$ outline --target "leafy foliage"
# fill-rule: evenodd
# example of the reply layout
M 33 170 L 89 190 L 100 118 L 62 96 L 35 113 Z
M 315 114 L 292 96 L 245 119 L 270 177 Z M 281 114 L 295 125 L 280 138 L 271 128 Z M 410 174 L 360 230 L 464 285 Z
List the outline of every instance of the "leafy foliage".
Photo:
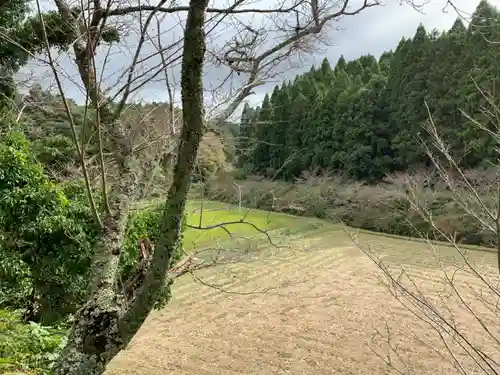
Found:
M 30 13 L 30 0 L 7 0 L 0 3 L 0 26 L 3 35 L 0 44 L 0 105 L 10 107 L 17 94 L 13 76 L 21 67 L 27 63 L 31 54 L 43 51 L 45 47 L 45 40 L 42 27 L 42 23 L 38 14 Z M 42 16 L 49 44 L 62 50 L 67 49 L 75 39 L 74 33 L 67 21 L 61 18 L 59 12 L 53 10 L 45 12 Z M 104 28 L 100 36 L 101 40 L 107 43 L 112 43 L 120 41 L 120 35 L 116 28 L 108 26 Z M 75 16 L 80 11 L 75 7 Z
M 23 64 L 27 63 L 27 54 L 10 41 L 4 36 L 0 42 L 0 106 L 4 108 L 10 104 L 11 99 L 15 96 L 16 90 L 13 76 Z M 15 33 L 18 29 L 29 9 L 29 1 L 25 0 L 7 0 L 0 3 L 0 25 L 4 34 L 11 35 Z
M 88 206 L 82 181 L 72 180 L 57 184 L 50 181 L 44 174 L 43 168 L 35 159 L 30 149 L 30 143 L 21 132 L 9 132 L 0 143 L 0 255 L 0 305 L 28 309 L 28 319 L 51 323 L 75 311 L 87 297 L 91 258 L 98 233 Z M 140 241 L 147 238 L 154 244 L 159 237 L 159 230 L 162 218 L 162 207 L 154 206 L 132 214 L 128 222 L 126 239 L 120 262 L 122 284 L 129 277 L 140 261 Z M 168 284 L 159 303 L 166 303 L 171 296 Z M 183 255 L 181 242 L 172 261 L 176 262 Z
M 51 46 L 56 47 L 62 50 L 66 50 L 74 40 L 73 30 L 70 23 L 62 18 L 58 11 L 52 10 L 43 13 L 44 23 L 48 41 Z M 26 50 L 39 52 L 44 46 L 43 28 L 38 15 L 35 15 L 24 22 L 21 27 L 16 30 L 15 37 Z M 105 27 L 100 38 L 105 42 L 109 43 L 120 42 L 120 37 L 118 30 L 113 27 Z M 80 7 L 75 7 L 73 11 L 76 17 L 81 13 Z
M 11 265 L 3 263 L 4 272 L 12 282 L 18 275 L 22 281 L 14 293 L 25 297 L 18 300 L 18 307 L 29 307 L 35 316 L 42 321 L 51 322 L 76 309 L 87 293 L 87 274 L 92 253 L 96 232 L 90 211 L 85 203 L 80 200 L 71 200 L 61 187 L 49 181 L 43 172 L 43 168 L 36 161 L 31 153 L 29 143 L 21 132 L 9 132 L 0 144 L 0 252 L 7 254 L 3 262 L 11 262 Z M 26 280 L 21 277 L 29 275 L 31 280 L 31 296 L 25 295 L 28 291 Z M 5 271 L 13 265 L 14 273 Z M 26 306 L 28 300 L 31 306 Z
M 120 255 L 120 276 L 122 285 L 131 276 L 134 270 L 138 266 L 140 259 L 140 243 L 144 240 L 149 240 L 153 245 L 159 238 L 160 234 L 160 229 L 163 217 L 163 205 L 154 205 L 156 206 L 147 207 L 131 215 L 127 223 L 127 230 L 124 248 Z M 171 296 L 170 288 L 172 284 L 173 280 L 169 279 L 164 287 L 159 299 L 156 302 L 156 308 L 161 308 L 170 300 Z M 172 257 L 171 265 L 173 265 L 181 259 L 183 255 L 183 247 L 182 243 L 183 237 L 183 233 L 186 227 L 186 218 L 184 217 L 181 229 L 181 234 L 177 248 Z
M 21 319 L 21 313 L 0 309 L 0 373 L 13 375 L 18 374 L 44 375 L 49 374 L 52 364 L 65 344 L 66 334 L 63 328 L 59 329 L 55 327 L 46 327 L 36 323 L 24 324 Z
M 32 290 L 31 273 L 29 267 L 22 259 L 22 257 L 19 253 L 11 251 L 3 246 L 0 246 L 0 306 L 23 307 L 30 297 Z

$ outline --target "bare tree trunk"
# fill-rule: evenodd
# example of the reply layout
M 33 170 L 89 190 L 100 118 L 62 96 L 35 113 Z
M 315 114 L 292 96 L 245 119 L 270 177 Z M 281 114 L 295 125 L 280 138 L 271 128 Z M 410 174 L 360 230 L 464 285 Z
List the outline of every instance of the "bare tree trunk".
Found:
M 135 333 L 151 310 L 166 279 L 167 271 L 174 251 L 178 242 L 182 219 L 189 190 L 197 153 L 204 129 L 204 108 L 202 79 L 204 55 L 206 47 L 205 43 L 204 24 L 205 12 L 208 2 L 207 0 L 191 0 L 185 30 L 181 80 L 183 113 L 183 126 L 180 138 L 180 143 L 173 175 L 173 180 L 164 206 L 161 231 L 164 235 L 158 241 L 153 257 L 151 267 L 131 309 L 127 313 L 122 321 L 122 335 L 129 340 Z
M 123 245 L 128 207 L 128 199 L 122 194 L 117 194 L 110 202 L 114 214 L 106 217 L 103 222 L 103 230 L 96 249 L 96 257 L 93 262 L 92 296 L 78 313 L 67 344 L 57 363 L 54 374 L 58 375 L 67 374 L 102 374 L 107 364 L 126 344 L 120 334 L 118 327 L 120 318 L 126 310 L 126 302 L 115 281 L 118 271 L 119 254 Z M 118 199 L 120 195 L 123 200 Z
M 117 273 L 117 259 L 122 246 L 127 205 L 119 204 L 119 199 L 113 201 L 116 214 L 108 216 L 103 225 L 104 229 L 99 251 L 102 255 L 102 262 L 96 263 L 98 273 L 95 278 L 98 282 L 90 299 L 78 314 L 76 322 L 72 329 L 67 346 L 61 355 L 54 371 L 54 375 L 93 375 L 102 374 L 111 359 L 126 346 L 141 326 L 153 307 L 164 284 L 173 253 L 178 241 L 180 228 L 195 161 L 204 126 L 202 74 L 205 49 L 204 20 L 208 0 L 191 0 L 186 24 L 182 70 L 183 125 L 173 179 L 164 208 L 162 230 L 163 236 L 156 245 L 149 268 L 142 284 L 136 292 L 134 300 L 130 304 L 125 301 L 124 297 L 115 282 Z

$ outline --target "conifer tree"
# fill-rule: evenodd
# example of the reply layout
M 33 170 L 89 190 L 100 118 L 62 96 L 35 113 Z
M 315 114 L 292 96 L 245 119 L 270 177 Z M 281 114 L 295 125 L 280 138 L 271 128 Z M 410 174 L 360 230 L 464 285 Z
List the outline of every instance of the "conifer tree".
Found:
M 367 54 L 348 62 L 341 55 L 333 69 L 325 58 L 319 67 L 312 67 L 310 71 L 275 89 L 271 97 L 265 98 L 256 128 L 259 140 L 271 142 L 274 146 L 263 146 L 252 157 L 257 172 L 263 173 L 268 169 L 277 169 L 286 164 L 280 176 L 291 180 L 307 169 L 341 170 L 357 179 L 375 181 L 390 172 L 431 164 L 417 137 L 426 138 L 425 126 L 429 118 L 428 107 L 434 123 L 453 155 L 466 168 L 477 168 L 496 155 L 492 138 L 463 115 L 464 111 L 485 126 L 493 128 L 496 120 L 484 115 L 483 109 L 487 101 L 477 87 L 500 101 L 500 51 L 492 41 L 500 42 L 500 12 L 485 0 L 478 5 L 467 28 L 459 18 L 446 33 L 435 30 L 429 32 L 420 24 L 412 39 L 402 38 L 394 51 L 386 51 L 378 58 Z

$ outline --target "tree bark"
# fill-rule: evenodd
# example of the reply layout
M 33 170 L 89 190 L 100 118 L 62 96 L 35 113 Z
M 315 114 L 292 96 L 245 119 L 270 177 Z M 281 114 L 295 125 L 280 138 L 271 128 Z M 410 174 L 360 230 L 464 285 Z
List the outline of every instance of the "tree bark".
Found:
M 121 329 L 123 337 L 131 338 L 140 326 L 153 306 L 158 297 L 159 292 L 165 283 L 167 271 L 174 251 L 177 245 L 183 215 L 199 145 L 204 131 L 204 107 L 202 78 L 204 55 L 206 50 L 204 27 L 205 11 L 208 4 L 208 0 L 191 0 L 185 28 L 181 81 L 183 112 L 183 125 L 177 157 L 172 180 L 167 199 L 164 206 L 161 233 L 165 234 L 158 242 L 153 256 L 151 270 L 146 276 L 146 280 L 134 301 L 134 306 L 128 311 L 123 320 Z
M 107 364 L 126 344 L 121 337 L 118 330 L 118 322 L 126 307 L 125 300 L 121 294 L 115 281 L 118 273 L 119 254 L 123 246 L 128 206 L 128 200 L 121 194 L 123 201 L 119 201 L 119 195 L 111 200 L 114 213 L 103 220 L 103 230 L 96 249 L 96 255 L 93 261 L 92 270 L 92 284 L 91 297 L 77 315 L 76 319 L 69 336 L 68 342 L 56 364 L 54 371 L 54 375 L 91 374 L 103 374 Z
M 179 234 L 197 152 L 204 128 L 204 117 L 202 76 L 205 48 L 205 39 L 204 28 L 207 0 L 191 0 L 186 23 L 182 67 L 182 80 L 183 124 L 173 179 L 164 207 L 161 232 L 165 235 L 156 243 L 150 267 L 147 272 L 143 283 L 137 291 L 134 299 L 131 304 L 127 303 L 116 284 L 117 268 L 116 261 L 123 243 L 125 211 L 115 206 L 116 215 L 110 216 L 103 223 L 104 229 L 99 251 L 102 257 L 96 264 L 95 288 L 90 299 L 78 314 L 66 347 L 60 357 L 54 371 L 54 375 L 95 375 L 102 374 L 110 360 L 127 345 L 146 319 L 166 281 L 167 271 L 179 238 Z M 115 200 L 116 205 L 121 201 Z

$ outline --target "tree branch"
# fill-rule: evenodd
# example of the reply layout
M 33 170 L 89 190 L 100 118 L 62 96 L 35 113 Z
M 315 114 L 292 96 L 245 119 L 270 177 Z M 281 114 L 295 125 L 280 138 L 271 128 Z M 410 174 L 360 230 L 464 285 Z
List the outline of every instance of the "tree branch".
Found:
M 138 6 L 133 6 L 108 10 L 108 14 L 111 16 L 116 16 L 145 11 L 156 11 L 164 13 L 170 13 L 185 12 L 189 11 L 189 6 L 167 7 L 169 8 L 146 5 L 140 5 Z M 264 9 L 255 8 L 239 9 L 234 9 L 234 5 L 228 8 L 207 8 L 206 13 L 231 14 L 259 13 L 263 14 L 278 13 L 288 13 L 298 7 L 300 3 L 288 8 Z
M 145 41 L 146 40 L 147 30 L 155 14 L 158 10 L 167 0 L 161 0 L 155 8 L 151 12 L 148 16 L 144 25 L 141 33 L 137 48 L 134 55 L 133 60 L 130 66 L 126 84 L 123 96 L 117 107 L 117 110 L 120 114 L 130 94 L 130 89 L 133 76 L 139 57 L 141 51 Z
M 363 4 L 353 11 L 347 11 L 347 8 L 351 0 L 343 0 L 343 5 L 340 10 L 323 18 L 316 26 L 316 24 L 308 28 L 305 28 L 297 33 L 293 36 L 287 39 L 255 58 L 255 61 L 262 61 L 268 57 L 308 35 L 318 34 L 329 21 L 342 16 L 353 16 L 368 8 L 381 5 L 378 0 L 373 0 L 371 3 L 370 0 L 364 0 Z
M 163 211 L 162 224 L 160 230 L 162 235 L 156 244 L 151 266 L 140 289 L 139 289 L 132 305 L 121 319 L 119 325 L 122 339 L 127 343 L 137 331 L 153 307 L 165 283 L 169 266 L 179 238 L 179 232 L 189 190 L 197 153 L 203 132 L 204 125 L 203 86 L 202 82 L 204 57 L 206 47 L 203 27 L 205 20 L 205 10 L 207 6 L 207 0 L 190 0 L 189 8 L 184 37 L 184 45 L 181 80 L 183 111 L 183 124 L 178 152 L 177 160 L 174 170 L 173 181 L 170 187 Z
M 70 109 L 56 68 L 52 56 L 42 13 L 39 0 L 36 1 L 37 6 L 37 10 L 42 28 L 42 33 L 50 66 L 54 75 L 55 80 L 64 105 L 65 110 L 70 126 L 73 142 L 80 160 L 88 198 L 91 209 L 97 224 L 102 228 L 102 223 L 93 195 L 84 155 L 83 151 L 80 147 L 77 136 L 75 123 Z
M 265 235 L 270 244 L 277 248 L 281 246 L 279 246 L 273 242 L 267 230 L 259 228 L 258 226 L 251 222 L 245 220 L 245 218 L 248 214 L 249 210 L 242 219 L 233 221 L 229 221 L 207 226 L 193 225 L 187 224 L 188 228 L 200 230 L 209 230 L 217 228 L 220 228 L 224 230 L 232 237 L 232 233 L 226 228 L 228 225 L 243 224 L 250 226 L 260 233 Z

